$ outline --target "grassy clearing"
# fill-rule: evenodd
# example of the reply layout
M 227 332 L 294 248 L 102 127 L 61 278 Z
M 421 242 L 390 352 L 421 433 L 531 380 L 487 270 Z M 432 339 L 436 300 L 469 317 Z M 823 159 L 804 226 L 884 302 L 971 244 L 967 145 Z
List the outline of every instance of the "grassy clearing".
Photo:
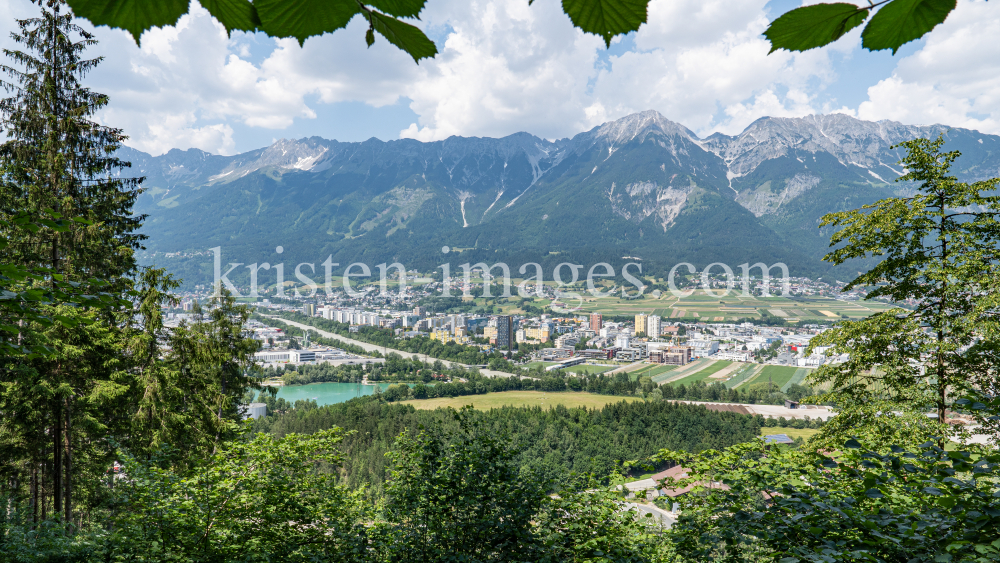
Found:
M 787 434 L 791 439 L 801 438 L 806 439 L 810 438 L 820 431 L 817 429 L 799 429 L 788 427 L 765 427 L 761 429 L 761 436 L 777 434 Z
M 670 383 L 670 385 L 676 385 L 683 384 L 687 385 L 696 381 L 702 380 L 730 365 L 733 362 L 727 361 L 717 361 L 692 374 Z
M 403 403 L 413 405 L 416 409 L 430 410 L 442 407 L 460 408 L 466 405 L 470 405 L 479 410 L 485 410 L 507 406 L 521 407 L 526 406 L 530 407 L 539 406 L 544 408 L 563 405 L 569 408 L 585 407 L 590 408 L 602 408 L 606 405 L 623 401 L 633 402 L 641 398 L 603 395 L 579 392 L 509 391 L 507 392 L 491 393 L 451 398 L 440 398 L 404 401 Z

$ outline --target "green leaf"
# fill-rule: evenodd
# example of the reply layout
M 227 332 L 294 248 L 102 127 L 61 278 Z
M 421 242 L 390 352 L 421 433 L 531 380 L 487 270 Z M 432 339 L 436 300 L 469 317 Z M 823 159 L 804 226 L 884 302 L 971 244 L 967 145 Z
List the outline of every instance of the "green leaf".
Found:
M 260 19 L 253 4 L 247 0 L 198 0 L 201 5 L 226 28 L 227 34 L 231 35 L 233 30 L 251 32 L 256 31 L 261 24 Z
M 338 30 L 344 28 L 356 14 L 362 13 L 358 3 L 353 0 L 256 0 L 254 4 L 260 17 L 262 31 L 273 37 L 295 37 L 301 46 L 307 38 Z
M 918 39 L 944 21 L 951 11 L 955 9 L 957 0 L 893 0 L 881 8 L 872 18 L 862 33 L 862 46 L 873 51 L 891 49 L 894 55 L 899 47 L 908 42 Z
M 845 446 L 848 448 L 857 449 L 861 448 L 862 446 L 858 441 L 852 438 L 845 442 Z
M 414 18 L 419 19 L 419 14 L 426 4 L 426 0 L 368 0 L 364 3 L 375 8 L 380 11 L 397 18 Z
M 434 43 L 419 29 L 413 26 L 386 15 L 372 11 L 370 15 L 372 26 L 377 31 L 391 43 L 409 54 L 417 62 L 423 58 L 431 58 L 437 54 L 437 49 Z
M 647 20 L 647 7 L 650 0 L 562 0 L 562 6 L 564 11 L 570 18 L 574 25 L 585 32 L 594 34 L 603 38 L 608 48 L 613 37 L 635 31 Z
M 150 28 L 174 25 L 180 17 L 188 12 L 189 0 L 161 0 L 154 2 L 139 0 L 66 0 L 77 17 L 86 19 L 97 26 L 104 25 L 129 31 L 138 45 L 142 33 Z
M 763 35 L 772 43 L 770 53 L 782 48 L 791 51 L 804 51 L 826 45 L 835 41 L 852 29 L 864 22 L 869 13 L 868 8 L 860 8 L 854 4 L 842 3 L 818 4 L 797 8 L 785 13 L 770 24 Z
M 883 493 L 877 489 L 872 488 L 865 491 L 865 495 L 869 498 L 884 498 Z

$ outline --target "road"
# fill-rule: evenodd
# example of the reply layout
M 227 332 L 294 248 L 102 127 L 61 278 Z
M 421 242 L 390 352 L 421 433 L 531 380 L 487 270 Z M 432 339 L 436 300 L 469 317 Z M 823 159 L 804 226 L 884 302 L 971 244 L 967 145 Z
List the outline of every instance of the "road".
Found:
M 652 504 L 627 503 L 630 509 L 637 511 L 643 518 L 647 513 L 654 519 L 659 521 L 660 525 L 668 529 L 672 527 L 676 522 L 677 515 L 664 510 Z
M 432 363 L 439 360 L 423 354 L 417 354 L 379 346 L 345 337 L 337 334 L 318 329 L 318 328 L 301 323 L 274 316 L 262 315 L 267 318 L 271 318 L 301 329 L 313 331 L 325 338 L 336 339 L 346 343 L 358 346 L 369 352 L 374 352 L 385 353 L 389 351 L 395 352 L 407 358 L 415 356 L 423 362 Z M 477 368 L 482 375 L 489 377 L 510 377 L 512 374 L 489 369 Z M 440 360 L 444 364 L 450 366 L 461 366 L 471 370 L 473 366 L 445 360 Z

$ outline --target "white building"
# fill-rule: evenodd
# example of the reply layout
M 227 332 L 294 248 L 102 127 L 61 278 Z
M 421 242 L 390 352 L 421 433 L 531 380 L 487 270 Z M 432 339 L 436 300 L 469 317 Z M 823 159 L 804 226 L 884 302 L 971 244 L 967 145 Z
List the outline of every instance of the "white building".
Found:
M 567 334 L 565 334 L 560 336 L 555 339 L 555 346 L 558 348 L 571 348 L 580 342 L 580 337 L 574 336 Z
M 735 350 L 731 351 L 718 352 L 712 358 L 719 360 L 724 360 L 740 362 L 746 362 L 750 361 L 750 353 L 746 351 L 738 351 Z
M 254 356 L 255 361 L 261 363 L 271 363 L 278 362 L 297 363 L 315 361 L 317 353 L 311 350 L 269 350 L 256 352 Z
M 646 333 L 649 338 L 658 338 L 661 336 L 662 324 L 661 318 L 657 315 L 651 315 L 647 317 L 646 324 Z
M 693 356 L 698 357 L 707 357 L 719 351 L 719 342 L 712 340 L 689 340 L 686 345 L 693 347 Z
M 615 347 L 623 350 L 630 348 L 631 341 L 629 335 L 625 334 L 618 334 L 615 339 Z

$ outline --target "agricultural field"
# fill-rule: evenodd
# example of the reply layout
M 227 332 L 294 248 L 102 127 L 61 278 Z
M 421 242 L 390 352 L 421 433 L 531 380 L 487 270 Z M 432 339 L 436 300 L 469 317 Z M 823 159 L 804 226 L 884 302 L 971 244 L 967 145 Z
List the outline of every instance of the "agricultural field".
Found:
M 774 297 L 745 297 L 734 294 L 725 297 L 711 296 L 699 293 L 680 299 L 667 292 L 658 298 L 648 294 L 639 299 L 626 300 L 616 297 L 602 298 L 584 297 L 579 313 L 596 312 L 611 315 L 632 315 L 640 313 L 656 314 L 665 319 L 693 322 L 726 322 L 744 318 L 759 319 L 765 314 L 792 322 L 830 322 L 845 318 L 858 319 L 866 317 L 876 312 L 892 308 L 887 304 L 877 302 L 843 301 L 825 297 L 804 296 Z M 549 301 L 538 299 L 534 304 L 541 307 L 549 305 Z
M 759 364 L 747 363 L 742 365 L 729 376 L 724 382 L 727 388 L 732 388 L 739 387 L 740 385 L 753 378 L 758 371 L 765 366 Z
M 788 366 L 766 365 L 752 378 L 747 381 L 746 384 L 752 384 L 770 381 L 776 386 L 782 389 L 787 389 L 790 385 L 793 378 L 800 369 L 806 369 L 792 366 Z M 801 375 L 804 377 L 805 373 Z
M 679 366 L 669 365 L 650 364 L 648 367 L 644 367 L 634 371 L 630 372 L 630 377 L 633 381 L 638 379 L 641 377 L 648 377 L 653 378 L 671 371 Z
M 787 383 L 781 387 L 781 391 L 786 392 L 792 384 L 804 384 L 804 381 L 809 374 L 813 370 L 810 368 L 798 368 Z
M 652 377 L 653 383 L 662 384 L 670 380 L 682 378 L 689 374 L 694 373 L 710 365 L 713 361 L 705 359 L 697 359 L 684 366 L 674 366 L 674 369 L 668 371 Z
M 684 377 L 668 382 L 672 385 L 679 385 L 681 384 L 688 385 L 697 381 L 703 380 L 729 366 L 733 363 L 729 361 L 716 361 L 701 369 Z
M 635 397 L 626 397 L 594 394 L 581 392 L 508 391 L 478 395 L 473 395 L 451 398 L 440 398 L 404 401 L 401 403 L 413 405 L 416 409 L 430 410 L 442 407 L 449 407 L 457 409 L 467 405 L 471 405 L 478 410 L 485 410 L 507 406 L 519 407 L 526 406 L 530 407 L 539 406 L 544 408 L 562 405 L 568 408 L 584 407 L 589 408 L 601 408 L 608 404 L 626 401 L 630 402 L 643 399 Z

